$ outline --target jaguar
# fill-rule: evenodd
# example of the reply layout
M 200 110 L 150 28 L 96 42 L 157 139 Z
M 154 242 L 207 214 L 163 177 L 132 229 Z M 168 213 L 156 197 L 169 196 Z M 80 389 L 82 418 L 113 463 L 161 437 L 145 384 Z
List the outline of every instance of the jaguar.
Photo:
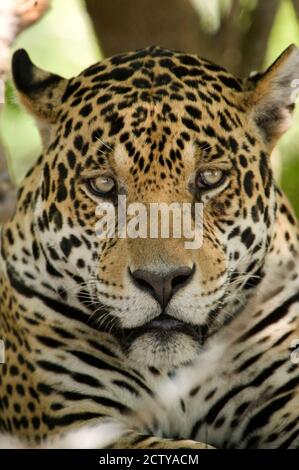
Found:
M 0 366 L 0 430 L 3 436 L 12 436 L 27 446 L 36 446 L 86 430 L 93 431 L 93 445 L 100 448 L 105 431 L 111 448 L 299 448 L 299 371 L 297 358 L 299 331 L 298 225 L 290 204 L 276 183 L 271 167 L 271 154 L 278 140 L 291 126 L 299 72 L 299 51 L 293 44 L 265 71 L 244 79 L 234 77 L 224 69 L 201 57 L 154 46 L 104 59 L 70 80 L 34 66 L 25 49 L 14 52 L 11 72 L 21 102 L 38 123 L 43 145 L 42 153 L 19 187 L 17 208 L 11 219 L 2 226 L 0 266 L 0 336 L 5 348 L 5 360 Z M 186 249 L 184 237 L 158 237 L 99 236 L 95 228 L 101 219 L 97 209 L 102 203 L 117 208 L 120 194 L 129 202 L 148 206 L 152 203 L 203 205 L 201 247 Z

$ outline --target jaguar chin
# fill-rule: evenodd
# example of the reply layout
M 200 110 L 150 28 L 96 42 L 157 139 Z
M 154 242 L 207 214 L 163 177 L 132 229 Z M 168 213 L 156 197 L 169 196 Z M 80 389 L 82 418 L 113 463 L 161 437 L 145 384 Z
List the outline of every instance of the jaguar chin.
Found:
M 142 366 L 154 367 L 160 369 L 167 369 L 188 363 L 195 359 L 200 352 L 204 340 L 202 328 L 197 326 L 188 324 L 165 314 L 161 314 L 160 316 L 149 322 L 139 327 L 128 329 L 122 329 L 121 333 L 118 337 L 129 360 L 133 364 L 138 364 Z

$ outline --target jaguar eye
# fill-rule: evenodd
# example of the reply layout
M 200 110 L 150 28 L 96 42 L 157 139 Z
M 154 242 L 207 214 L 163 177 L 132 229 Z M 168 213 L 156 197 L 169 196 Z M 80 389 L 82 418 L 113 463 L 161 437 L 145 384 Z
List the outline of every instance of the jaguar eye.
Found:
M 199 172 L 196 177 L 196 184 L 197 188 L 202 189 L 206 189 L 206 190 L 215 188 L 217 187 L 223 182 L 225 175 L 224 171 L 219 169 L 208 169 Z
M 87 183 L 88 190 L 93 194 L 100 197 L 108 196 L 112 193 L 115 188 L 116 184 L 113 178 L 108 176 L 98 176 L 100 177 L 93 178 L 88 180 Z

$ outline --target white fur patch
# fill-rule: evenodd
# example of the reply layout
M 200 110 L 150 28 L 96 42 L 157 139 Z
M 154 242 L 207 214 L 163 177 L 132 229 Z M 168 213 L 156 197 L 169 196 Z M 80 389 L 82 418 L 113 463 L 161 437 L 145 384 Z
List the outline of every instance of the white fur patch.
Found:
M 84 426 L 81 428 L 67 433 L 63 435 L 59 435 L 51 437 L 44 441 L 38 446 L 35 448 L 44 449 L 83 449 L 104 448 L 116 441 L 121 437 L 125 430 L 123 425 L 120 423 L 114 423 L 105 423 L 95 426 Z M 0 449 L 26 449 L 31 448 L 26 443 L 12 436 L 6 435 L 0 435 Z

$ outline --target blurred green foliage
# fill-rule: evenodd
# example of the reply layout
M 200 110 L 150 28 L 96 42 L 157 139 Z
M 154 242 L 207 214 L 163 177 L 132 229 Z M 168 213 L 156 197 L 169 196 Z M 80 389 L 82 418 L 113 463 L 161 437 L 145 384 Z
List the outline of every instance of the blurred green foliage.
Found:
M 294 123 L 292 127 L 281 139 L 278 146 L 280 152 L 278 156 L 281 160 L 280 182 L 285 192 L 291 201 L 299 217 L 299 105 L 297 105 L 294 115 Z M 284 49 L 291 43 L 296 43 L 299 47 L 299 24 L 290 1 L 285 0 L 282 3 L 277 15 L 277 17 L 270 36 L 265 66 L 271 64 Z
M 34 62 L 44 68 L 68 77 L 75 75 L 90 64 L 100 59 L 101 55 L 89 18 L 86 12 L 83 0 L 52 0 L 51 11 L 37 24 L 22 33 L 15 45 L 15 49 L 22 47 L 26 48 Z M 41 144 L 38 132 L 33 121 L 20 107 L 16 100 L 12 86 L 9 81 L 6 92 L 6 105 L 0 121 L 0 135 L 7 148 L 10 158 L 9 162 L 12 174 L 16 181 L 20 180 L 41 151 Z M 295 113 L 294 126 L 281 140 L 279 146 L 278 165 L 281 169 L 276 172 L 298 215 L 299 213 L 299 105 Z M 299 44 L 299 27 L 295 13 L 289 0 L 283 0 L 279 10 L 270 36 L 265 64 L 269 65 L 292 42 Z
M 85 68 L 100 59 L 101 55 L 89 18 L 86 12 L 83 0 L 52 0 L 51 9 L 42 20 L 22 33 L 15 44 L 14 49 L 25 48 L 29 53 L 32 60 L 41 67 L 66 77 L 70 77 L 77 74 Z M 17 101 L 11 82 L 8 82 L 6 92 L 6 103 L 0 121 L 0 136 L 8 151 L 10 168 L 13 178 L 19 182 L 41 151 L 41 141 L 35 124 L 32 118 L 21 109 Z

